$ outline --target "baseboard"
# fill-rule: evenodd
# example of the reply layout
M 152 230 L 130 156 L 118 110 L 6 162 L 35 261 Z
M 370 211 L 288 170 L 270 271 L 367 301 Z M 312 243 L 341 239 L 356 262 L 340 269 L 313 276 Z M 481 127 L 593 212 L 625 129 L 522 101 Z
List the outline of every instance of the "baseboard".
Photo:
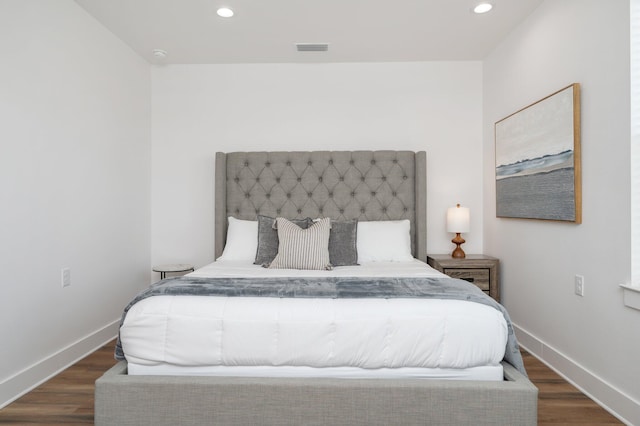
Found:
M 0 383 L 0 409 L 12 402 L 96 350 L 114 338 L 117 334 L 120 321 L 119 319 L 84 337 L 44 359 L 19 372 Z
M 516 336 L 521 346 L 558 374 L 625 424 L 632 425 L 640 425 L 640 402 L 634 399 L 557 350 L 527 331 L 514 324 Z

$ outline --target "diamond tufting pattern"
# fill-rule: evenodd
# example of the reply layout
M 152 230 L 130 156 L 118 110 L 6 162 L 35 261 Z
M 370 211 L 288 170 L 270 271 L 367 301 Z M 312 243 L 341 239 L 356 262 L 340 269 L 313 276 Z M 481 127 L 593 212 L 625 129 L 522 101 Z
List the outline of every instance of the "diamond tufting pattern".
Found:
M 415 220 L 415 153 L 410 151 L 318 151 L 314 152 L 236 152 L 226 154 L 226 215 L 247 220 L 255 220 L 257 214 L 275 217 L 280 216 L 290 219 L 328 217 L 337 220 L 357 219 L 362 221 L 410 219 L 413 228 Z

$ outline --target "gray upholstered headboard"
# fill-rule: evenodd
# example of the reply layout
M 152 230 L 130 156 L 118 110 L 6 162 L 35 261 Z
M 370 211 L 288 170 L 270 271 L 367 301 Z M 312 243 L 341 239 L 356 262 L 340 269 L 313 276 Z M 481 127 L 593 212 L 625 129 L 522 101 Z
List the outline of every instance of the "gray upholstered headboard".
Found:
M 410 219 L 411 225 L 412 251 L 416 258 L 426 261 L 426 153 L 406 151 L 314 151 L 310 152 L 249 152 L 217 153 L 215 175 L 215 258 L 221 255 L 226 241 L 227 217 L 232 216 L 239 219 L 254 220 L 258 214 L 275 217 L 298 218 L 330 217 L 334 219 L 356 219 L 365 221 Z

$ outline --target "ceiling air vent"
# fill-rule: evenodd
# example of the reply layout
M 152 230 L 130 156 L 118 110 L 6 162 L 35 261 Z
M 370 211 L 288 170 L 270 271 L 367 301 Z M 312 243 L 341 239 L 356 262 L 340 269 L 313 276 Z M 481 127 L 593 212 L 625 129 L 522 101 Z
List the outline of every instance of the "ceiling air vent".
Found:
M 296 45 L 297 51 L 302 52 L 323 52 L 328 51 L 328 44 L 326 43 L 296 43 Z

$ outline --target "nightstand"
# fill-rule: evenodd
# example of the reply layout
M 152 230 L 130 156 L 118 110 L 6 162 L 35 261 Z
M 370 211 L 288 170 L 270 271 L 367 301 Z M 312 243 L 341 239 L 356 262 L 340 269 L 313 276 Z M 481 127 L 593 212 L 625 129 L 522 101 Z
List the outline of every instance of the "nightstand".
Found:
M 497 301 L 500 302 L 498 279 L 498 271 L 499 259 L 490 256 L 469 254 L 463 259 L 452 258 L 450 254 L 433 254 L 427 256 L 427 263 L 435 269 L 453 278 L 459 278 L 471 282 Z
M 169 264 L 167 265 L 162 265 L 154 266 L 152 270 L 155 272 L 160 272 L 161 276 L 161 279 L 165 279 L 167 273 L 175 273 L 190 272 L 194 271 L 194 266 L 189 264 Z

